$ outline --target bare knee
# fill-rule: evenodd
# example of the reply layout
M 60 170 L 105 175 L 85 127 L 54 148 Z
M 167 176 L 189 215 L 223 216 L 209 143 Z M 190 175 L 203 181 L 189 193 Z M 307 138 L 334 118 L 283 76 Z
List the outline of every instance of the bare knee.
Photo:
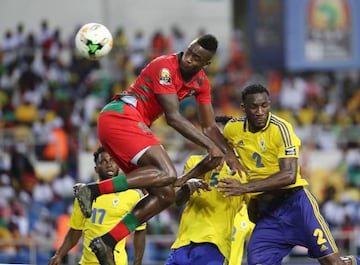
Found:
M 147 178 L 150 182 L 148 186 L 161 187 L 171 185 L 175 182 L 177 178 L 177 174 L 174 166 L 169 156 L 166 152 L 161 145 L 154 145 L 149 148 L 142 156 L 139 160 L 137 165 Z
M 150 218 L 164 210 L 170 206 L 175 202 L 175 192 L 172 186 L 168 186 L 163 187 L 155 188 L 157 187 L 148 188 L 147 190 L 149 194 L 141 199 L 135 206 L 132 211 L 135 216 L 136 216 L 140 223 L 144 222 L 150 219 Z

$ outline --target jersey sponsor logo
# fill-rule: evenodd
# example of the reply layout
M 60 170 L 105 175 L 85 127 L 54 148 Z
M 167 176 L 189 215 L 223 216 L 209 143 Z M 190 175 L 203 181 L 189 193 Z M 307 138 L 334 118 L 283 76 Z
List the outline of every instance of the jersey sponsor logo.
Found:
M 286 148 L 285 151 L 285 155 L 296 155 L 296 147 L 288 147 L 290 148 Z
M 243 140 L 242 139 L 236 144 L 239 146 L 244 146 L 245 145 Z
M 171 75 L 169 69 L 165 68 L 162 68 L 160 71 L 159 79 L 159 83 L 162 85 L 170 85 L 171 83 Z
M 320 252 L 323 252 L 327 250 L 329 248 L 325 245 L 322 245 L 320 248 Z

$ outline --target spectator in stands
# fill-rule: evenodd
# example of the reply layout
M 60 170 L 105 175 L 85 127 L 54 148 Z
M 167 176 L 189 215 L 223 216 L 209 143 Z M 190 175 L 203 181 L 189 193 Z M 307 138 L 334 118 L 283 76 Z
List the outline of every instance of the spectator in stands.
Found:
M 37 39 L 37 43 L 41 49 L 44 45 L 46 41 L 52 37 L 51 35 L 52 35 L 49 29 L 49 22 L 47 19 L 43 19 L 40 23 L 40 31 L 38 32 Z
M 52 243 L 55 241 L 56 235 L 55 217 L 51 215 L 48 209 L 44 208 L 38 211 L 39 218 L 31 231 L 30 235 L 33 242 L 36 247 L 37 251 L 43 256 L 47 256 L 48 260 L 50 258 L 50 254 L 52 250 Z M 63 224 L 66 225 L 66 223 Z
M 24 24 L 21 22 L 19 22 L 16 27 L 16 32 L 14 33 L 14 37 L 16 45 L 17 55 L 17 61 L 18 63 L 22 61 L 23 57 L 23 53 L 22 53 L 26 38 L 25 35 L 24 28 Z
M 115 33 L 113 43 L 113 48 L 116 53 L 121 52 L 119 53 L 123 53 L 127 52 L 128 47 L 129 43 L 128 39 L 125 33 L 125 29 L 122 27 L 118 27 Z
M 5 66 L 10 65 L 14 63 L 16 63 L 16 40 L 14 37 L 13 31 L 11 29 L 7 29 L 0 43 L 0 49 L 1 49 L 3 53 L 3 57 L 2 61 Z
M 15 63 L 12 63 L 8 65 L 4 71 L 0 76 L 0 88 L 10 92 L 11 91 L 17 86 L 19 80 L 20 74 L 20 70 Z M 12 100 L 12 98 L 9 98 L 9 100 Z
M 345 218 L 345 210 L 343 206 L 336 200 L 336 188 L 331 185 L 326 187 L 325 192 L 324 200 L 320 206 L 321 212 L 331 228 L 340 228 L 344 222 Z
M 299 76 L 288 75 L 288 76 L 283 79 L 282 85 L 279 97 L 279 103 L 282 108 L 291 109 L 289 110 L 297 111 L 303 106 L 306 100 L 306 83 L 304 79 Z
M 13 242 L 14 240 L 11 233 L 3 219 L 0 218 L 0 258 L 1 262 L 8 263 L 10 263 L 15 256 L 16 254 L 16 247 Z
M 35 185 L 33 189 L 33 193 L 32 193 L 34 201 L 43 205 L 50 205 L 54 198 L 54 194 L 53 190 L 51 186 L 48 182 L 43 179 L 39 179 Z
M 33 102 L 31 102 L 30 96 L 28 93 L 29 97 L 24 97 L 23 101 L 18 106 L 15 111 L 16 120 L 20 123 L 23 124 L 28 125 L 29 127 L 37 120 L 39 115 L 37 107 Z
M 17 190 L 23 189 L 31 194 L 33 186 L 37 180 L 35 172 L 35 168 L 27 153 L 28 152 L 26 144 L 22 142 L 18 142 L 15 146 L 10 155 L 11 155 L 10 178 L 11 176 L 12 183 Z
M 129 48 L 130 55 L 130 59 L 132 63 L 134 66 L 134 74 L 137 76 L 146 64 L 148 60 L 148 56 L 147 53 L 149 49 L 148 47 L 149 43 L 144 34 L 142 30 L 137 30 L 132 41 L 130 41 Z
M 59 174 L 52 182 L 52 188 L 54 192 L 54 195 L 59 199 L 68 202 L 73 199 L 73 197 L 72 188 L 75 183 L 74 177 L 70 175 L 70 172 L 63 166 Z
M 185 37 L 183 32 L 179 27 L 178 25 L 173 25 L 171 28 L 171 35 L 169 38 L 169 52 L 177 52 L 182 51 L 186 49 L 186 44 Z
M 160 30 L 156 30 L 151 39 L 151 47 L 150 45 L 151 50 L 151 54 L 150 59 L 153 59 L 158 57 L 167 53 L 169 49 L 169 44 L 167 39 L 163 32 Z
M 18 63 L 21 63 L 18 65 L 26 64 L 23 66 L 27 67 L 31 66 L 35 60 L 37 51 L 37 47 L 36 38 L 34 34 L 32 33 L 28 33 L 25 40 L 25 43 L 21 50 L 21 56 L 22 60 Z
M 0 169 L 0 209 L 2 206 L 6 206 L 7 203 L 13 199 L 15 199 L 15 197 L 16 193 L 14 188 L 11 184 L 10 178 L 7 172 L 5 171 L 3 172 L 2 173 Z M 0 158 L 1 160 L 1 155 Z
M 65 161 L 68 159 L 69 147 L 67 135 L 63 127 L 63 121 L 60 117 L 56 117 L 51 123 L 52 127 L 51 125 L 50 139 L 46 146 L 45 145 L 43 156 L 46 160 L 50 160 Z

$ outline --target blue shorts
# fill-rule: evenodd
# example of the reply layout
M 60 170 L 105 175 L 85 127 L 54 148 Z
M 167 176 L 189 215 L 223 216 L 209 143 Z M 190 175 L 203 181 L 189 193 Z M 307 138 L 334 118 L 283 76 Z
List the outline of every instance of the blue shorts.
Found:
M 249 265 L 257 264 L 268 265 L 281 264 L 282 259 L 288 254 L 294 246 L 299 245 L 307 248 L 309 256 L 313 258 L 320 258 L 339 251 L 338 250 L 327 224 L 319 211 L 318 203 L 312 194 L 306 189 L 300 189 L 287 198 L 281 201 L 270 203 L 268 207 L 261 210 L 261 217 L 257 222 L 248 245 L 247 253 Z
M 225 257 L 221 253 L 216 245 L 211 243 L 191 243 L 191 244 L 181 247 L 177 249 L 173 249 L 170 253 L 165 265 L 223 265 L 225 261 Z

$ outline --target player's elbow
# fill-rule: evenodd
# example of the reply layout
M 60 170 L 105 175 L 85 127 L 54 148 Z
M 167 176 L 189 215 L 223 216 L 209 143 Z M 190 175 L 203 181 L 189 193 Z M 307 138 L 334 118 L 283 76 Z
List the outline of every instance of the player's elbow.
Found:
M 179 123 L 179 119 L 178 115 L 173 114 L 171 115 L 166 115 L 165 118 L 168 125 L 173 128 L 177 128 L 177 126 Z
M 202 127 L 202 130 L 203 134 L 210 138 L 211 138 L 211 135 L 213 135 L 214 130 L 218 130 L 218 129 L 214 123 L 214 126 L 212 126 Z

